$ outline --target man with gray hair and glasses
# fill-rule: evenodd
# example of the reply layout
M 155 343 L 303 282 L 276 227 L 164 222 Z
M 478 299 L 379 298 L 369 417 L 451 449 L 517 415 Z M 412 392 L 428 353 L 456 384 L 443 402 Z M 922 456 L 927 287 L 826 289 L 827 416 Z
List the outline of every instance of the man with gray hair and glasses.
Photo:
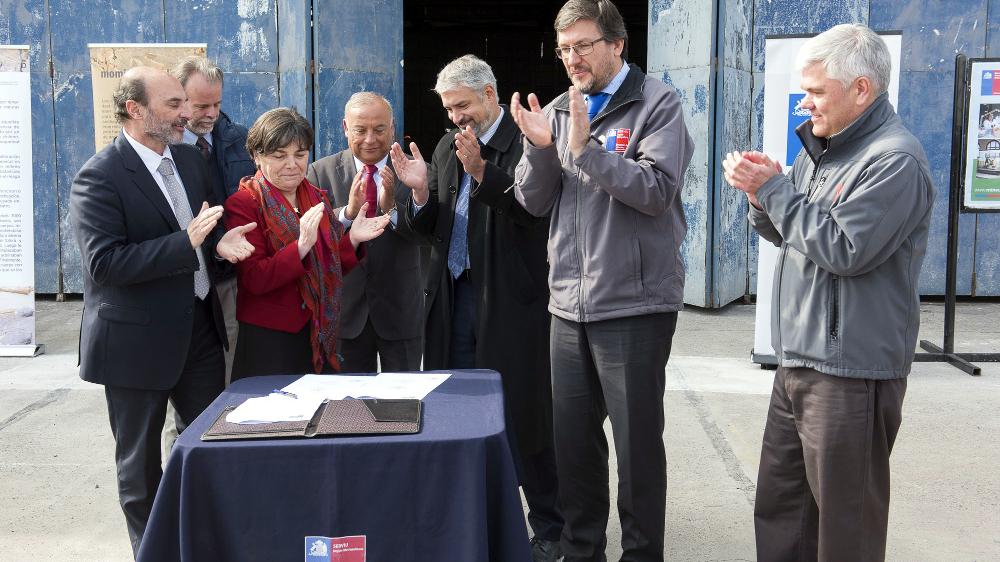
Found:
M 431 246 L 424 284 L 426 315 L 424 366 L 425 370 L 486 368 L 499 371 L 512 424 L 520 481 L 529 507 L 528 522 L 533 531 L 532 554 L 535 561 L 555 560 L 559 553 L 559 540 L 563 521 L 556 507 L 557 484 L 552 439 L 552 413 L 549 363 L 546 264 L 547 219 L 532 216 L 513 198 L 513 171 L 522 154 L 521 136 L 507 109 L 500 105 L 496 79 L 490 65 L 470 54 L 449 62 L 438 74 L 435 89 L 455 129 L 442 136 L 427 167 L 415 142 L 410 147 L 415 159 L 408 160 L 397 143 L 392 146 L 392 162 L 400 179 L 413 190 L 403 215 L 413 230 L 427 235 Z
M 787 176 L 781 173 L 781 165 L 760 152 L 732 152 L 723 163 L 726 181 L 748 195 L 750 224 L 766 239 L 781 248 L 775 272 L 772 318 L 773 346 L 779 359 L 762 445 L 755 510 L 758 561 L 875 561 L 884 559 L 890 494 L 889 456 L 901 422 L 901 409 L 919 328 L 918 278 L 925 252 L 934 194 L 925 153 L 916 138 L 905 128 L 887 98 L 891 67 L 889 52 L 882 38 L 864 25 L 843 24 L 810 39 L 797 56 L 805 107 L 812 116 L 796 130 L 804 145 Z

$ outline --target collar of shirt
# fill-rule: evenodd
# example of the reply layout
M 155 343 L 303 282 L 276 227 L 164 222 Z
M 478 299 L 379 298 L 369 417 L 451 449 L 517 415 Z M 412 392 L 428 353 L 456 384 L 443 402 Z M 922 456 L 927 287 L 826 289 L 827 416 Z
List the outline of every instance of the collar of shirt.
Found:
M 163 178 L 158 169 L 161 163 L 164 158 L 169 158 L 175 174 L 176 181 L 183 187 L 183 182 L 178 171 L 176 163 L 172 156 L 169 145 L 165 147 L 163 154 L 159 154 L 130 136 L 123 127 L 122 133 L 126 140 L 134 149 L 147 169 L 164 196 L 169 206 L 173 208 L 169 194 L 167 193 Z
M 604 108 L 623 83 L 629 71 L 629 66 L 626 61 L 622 60 L 622 67 L 609 83 L 600 92 L 609 94 L 598 111 L 604 110 Z M 585 101 L 589 101 L 589 95 L 584 95 Z
M 198 135 L 185 128 L 183 134 L 183 142 L 187 144 L 195 145 L 198 139 Z M 212 133 L 210 132 L 202 135 L 206 140 L 210 146 L 214 146 L 213 142 Z
M 480 136 L 479 139 L 485 146 L 494 135 L 495 134 L 504 115 L 504 110 L 501 106 L 499 115 L 489 129 Z

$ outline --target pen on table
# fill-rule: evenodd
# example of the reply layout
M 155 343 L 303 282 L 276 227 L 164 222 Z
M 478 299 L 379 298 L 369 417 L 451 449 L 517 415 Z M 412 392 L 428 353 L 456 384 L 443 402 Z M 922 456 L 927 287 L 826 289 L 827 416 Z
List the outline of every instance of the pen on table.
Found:
M 278 389 L 274 389 L 270 392 L 273 394 L 277 394 L 289 397 L 294 399 L 298 398 L 296 394 L 283 390 Z

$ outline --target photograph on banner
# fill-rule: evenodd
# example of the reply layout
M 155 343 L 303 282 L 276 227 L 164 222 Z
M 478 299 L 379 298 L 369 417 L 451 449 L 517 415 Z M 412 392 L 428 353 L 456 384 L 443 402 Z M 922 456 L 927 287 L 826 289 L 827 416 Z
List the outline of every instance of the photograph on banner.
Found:
M 27 46 L 2 46 L 0 50 L 0 356 L 33 356 L 36 350 L 35 339 L 33 193 L 31 99 L 29 65 L 29 50 Z
M 762 124 L 762 151 L 772 159 L 782 164 L 783 170 L 787 173 L 802 148 L 802 144 L 795 129 L 811 117 L 809 110 L 801 106 L 806 95 L 800 86 L 801 74 L 796 68 L 795 61 L 800 48 L 814 35 L 794 35 L 790 36 L 769 36 L 765 38 L 764 99 L 764 114 Z M 774 364 L 776 360 L 771 342 L 770 326 L 773 276 L 780 249 L 760 237 L 758 241 L 757 291 L 753 361 L 762 364 Z M 879 32 L 891 55 L 892 70 L 888 92 L 890 103 L 897 108 L 902 36 L 897 32 Z
M 969 75 L 971 82 L 966 133 L 965 176 L 963 185 L 962 209 L 983 210 L 1000 210 L 1000 60 L 991 61 L 972 59 Z
M 207 52 L 207 44 L 89 44 L 92 80 L 95 142 L 95 153 L 114 140 L 121 128 L 114 115 L 113 94 L 119 85 L 120 79 L 126 70 L 136 66 L 149 66 L 169 71 L 175 64 L 185 57 L 194 55 L 205 57 Z

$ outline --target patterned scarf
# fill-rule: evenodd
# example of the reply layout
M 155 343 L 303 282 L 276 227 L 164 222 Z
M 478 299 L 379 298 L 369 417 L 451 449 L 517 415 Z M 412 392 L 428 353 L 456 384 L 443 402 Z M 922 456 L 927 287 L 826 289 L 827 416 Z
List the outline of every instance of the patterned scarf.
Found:
M 325 206 L 325 219 L 320 222 L 316 244 L 306 256 L 306 274 L 298 280 L 299 291 L 305 305 L 312 312 L 311 325 L 312 362 L 316 373 L 321 372 L 324 358 L 338 372 L 340 365 L 337 352 L 340 306 L 342 291 L 342 273 L 339 250 L 340 239 L 344 234 L 343 225 L 336 219 L 331 205 L 325 193 L 303 179 L 296 192 L 299 209 L 304 212 L 321 201 Z M 242 178 L 240 189 L 248 191 L 260 207 L 262 220 L 258 222 L 258 228 L 263 228 L 268 243 L 275 252 L 297 241 L 299 236 L 299 218 L 284 196 L 258 171 L 255 176 Z

